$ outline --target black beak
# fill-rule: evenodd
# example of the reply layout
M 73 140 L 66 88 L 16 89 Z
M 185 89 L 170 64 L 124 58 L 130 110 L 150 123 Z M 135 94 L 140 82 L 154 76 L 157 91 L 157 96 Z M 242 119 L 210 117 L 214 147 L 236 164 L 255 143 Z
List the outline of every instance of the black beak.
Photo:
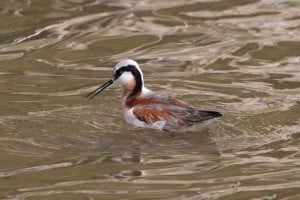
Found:
M 96 96 L 100 93 L 106 88 L 112 84 L 113 84 L 113 79 L 111 79 L 109 80 L 103 84 L 93 91 L 88 94 L 87 95 L 86 97 L 90 100 Z

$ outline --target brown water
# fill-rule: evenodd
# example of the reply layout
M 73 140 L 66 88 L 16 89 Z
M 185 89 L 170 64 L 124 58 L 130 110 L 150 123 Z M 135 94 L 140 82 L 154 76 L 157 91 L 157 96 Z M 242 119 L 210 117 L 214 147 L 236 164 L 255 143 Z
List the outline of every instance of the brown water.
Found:
M 252 0 L 142 1 L 58 0 L 53 1 L 23 0 L 1 0 L 0 5 L 0 95 L 0 199 L 192 199 L 244 199 L 263 200 L 278 199 L 293 200 L 300 199 L 300 51 L 300 4 L 298 0 Z M 150 89 L 182 99 L 200 108 L 219 111 L 225 115 L 205 132 L 181 133 L 172 134 L 146 129 L 138 129 L 124 123 L 120 107 L 121 88 L 115 85 L 91 101 L 86 101 L 85 94 L 111 76 L 112 67 L 125 57 L 137 60 L 144 71 L 146 84 Z

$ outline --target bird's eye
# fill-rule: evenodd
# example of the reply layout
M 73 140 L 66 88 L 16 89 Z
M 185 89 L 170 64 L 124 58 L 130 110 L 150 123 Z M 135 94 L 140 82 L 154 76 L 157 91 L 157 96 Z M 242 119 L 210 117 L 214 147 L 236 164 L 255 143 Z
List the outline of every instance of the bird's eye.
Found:
M 118 79 L 124 71 L 125 71 L 123 67 L 122 67 L 118 69 L 115 74 L 115 79 Z

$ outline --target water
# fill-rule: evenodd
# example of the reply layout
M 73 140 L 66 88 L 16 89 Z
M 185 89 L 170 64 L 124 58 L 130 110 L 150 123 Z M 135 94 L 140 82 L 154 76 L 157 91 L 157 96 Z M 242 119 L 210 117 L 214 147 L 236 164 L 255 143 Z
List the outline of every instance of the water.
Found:
M 0 199 L 7 199 L 204 199 L 280 199 L 291 200 L 300 198 L 300 156 L 299 152 L 300 134 L 300 3 L 296 0 L 225 0 L 171 1 L 167 3 L 156 1 L 133 1 L 57 0 L 52 2 L 32 0 L 16 1 L 5 0 L 0 2 L 0 99 Z M 165 133 L 153 130 L 135 128 L 124 123 L 120 109 L 120 87 L 114 86 L 90 102 L 84 96 L 96 86 L 109 78 L 114 64 L 125 58 L 132 58 L 139 62 L 144 72 L 146 85 L 153 90 L 182 99 L 200 108 L 219 111 L 225 115 L 206 131 L 189 133 Z

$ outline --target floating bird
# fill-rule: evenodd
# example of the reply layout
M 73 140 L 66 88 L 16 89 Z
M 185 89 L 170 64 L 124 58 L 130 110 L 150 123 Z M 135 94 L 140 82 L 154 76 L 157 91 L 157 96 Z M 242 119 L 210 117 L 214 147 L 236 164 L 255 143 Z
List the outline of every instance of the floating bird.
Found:
M 113 77 L 96 89 L 88 94 L 86 98 L 92 99 L 106 88 L 116 82 L 120 83 L 123 87 L 123 94 L 121 103 L 125 120 L 128 123 L 138 127 L 147 127 L 166 131 L 187 130 L 193 127 L 205 128 L 212 120 L 222 116 L 219 112 L 211 111 L 202 111 L 185 102 L 172 97 L 158 94 L 148 89 L 144 85 L 143 74 L 137 62 L 133 60 L 123 60 L 116 65 L 113 70 Z

